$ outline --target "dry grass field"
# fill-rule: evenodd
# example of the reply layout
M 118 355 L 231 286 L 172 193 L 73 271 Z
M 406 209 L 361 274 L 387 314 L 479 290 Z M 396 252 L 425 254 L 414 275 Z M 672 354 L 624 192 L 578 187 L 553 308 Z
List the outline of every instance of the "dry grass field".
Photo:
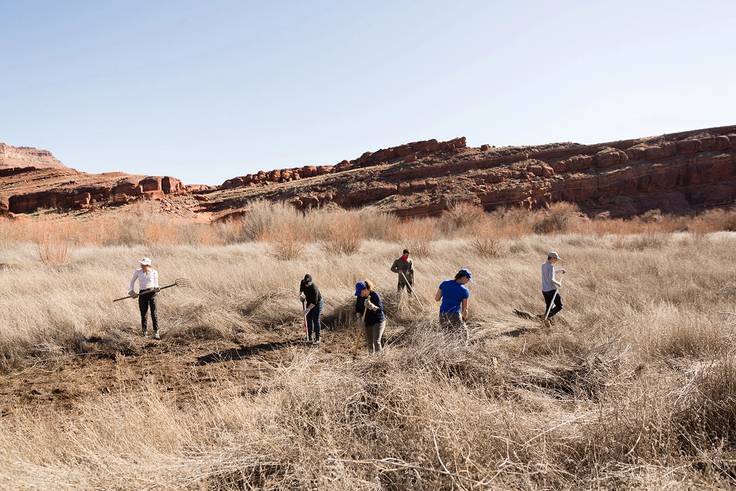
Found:
M 734 213 L 716 211 L 689 220 L 653 215 L 632 221 L 584 220 L 566 205 L 535 213 L 511 211 L 489 215 L 464 207 L 437 219 L 404 222 L 373 212 L 320 212 L 303 217 L 288 209 L 259 207 L 242 221 L 216 225 L 175 224 L 141 214 L 124 223 L 31 221 L 0 224 L 0 487 L 6 489 L 446 489 L 730 488 L 736 485 L 736 243 Z M 137 257 L 151 256 L 164 284 L 185 276 L 192 286 L 166 290 L 158 296 L 162 340 L 140 337 L 136 301 L 110 302 L 124 293 Z M 468 346 L 438 333 L 434 290 L 463 265 L 473 270 Z M 355 345 L 357 330 L 350 318 L 355 280 L 371 278 L 387 304 L 386 350 L 376 356 Z M 566 307 L 551 329 L 513 315 L 513 308 L 542 312 L 539 270 L 549 248 L 560 251 L 566 271 L 562 292 Z M 306 346 L 297 289 L 302 275 L 312 273 L 326 301 L 322 347 Z M 397 296 L 390 264 L 407 243 L 415 252 L 417 292 L 421 300 Z

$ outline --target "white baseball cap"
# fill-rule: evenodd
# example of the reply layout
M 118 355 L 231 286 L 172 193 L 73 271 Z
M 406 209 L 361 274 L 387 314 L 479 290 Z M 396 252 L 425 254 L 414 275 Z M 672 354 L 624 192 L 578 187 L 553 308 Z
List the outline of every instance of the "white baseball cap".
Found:
M 562 259 L 556 251 L 549 251 L 547 255 L 548 258 L 554 258 L 560 260 Z
M 152 262 L 150 258 L 145 257 L 139 260 L 139 264 L 143 266 L 149 266 L 153 263 Z

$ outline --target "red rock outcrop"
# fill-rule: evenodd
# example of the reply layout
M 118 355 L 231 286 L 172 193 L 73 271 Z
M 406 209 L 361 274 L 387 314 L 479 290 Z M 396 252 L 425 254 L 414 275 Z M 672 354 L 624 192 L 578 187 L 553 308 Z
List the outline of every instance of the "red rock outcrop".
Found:
M 689 212 L 696 209 L 733 204 L 736 199 L 736 125 L 591 145 L 563 143 L 526 147 L 466 147 L 464 138 L 443 142 L 429 140 L 364 154 L 360 158 L 335 165 L 329 173 L 290 181 L 283 179 L 284 174 L 260 173 L 248 180 L 248 187 L 227 185 L 210 194 L 201 209 L 226 215 L 234 210 L 242 210 L 251 201 L 259 199 L 288 202 L 301 209 L 332 205 L 349 208 L 371 205 L 405 216 L 420 216 L 437 214 L 458 202 L 473 202 L 489 210 L 504 206 L 544 207 L 555 201 L 575 202 L 589 213 L 610 216 L 628 216 L 656 208 L 669 212 Z
M 5 152 L 5 164 L 24 162 L 30 164 L 25 166 L 0 165 L 0 215 L 31 213 L 41 209 L 50 209 L 64 211 L 123 204 L 139 199 L 161 199 L 165 196 L 186 193 L 184 185 L 177 179 L 172 177 L 146 176 L 137 176 L 119 173 L 87 174 L 64 166 L 47 151 L 0 144 L 0 151 Z
M 13 162 L 26 159 L 39 164 L 14 167 L 0 166 L 0 214 L 30 213 L 42 208 L 68 210 L 114 206 L 141 199 L 161 200 L 164 211 L 182 206 L 221 217 L 241 214 L 253 200 L 285 201 L 302 210 L 330 206 L 349 208 L 372 206 L 404 216 L 436 215 L 459 202 L 475 203 L 487 210 L 510 206 L 538 208 L 560 200 L 576 203 L 592 216 L 629 216 L 657 208 L 665 212 L 684 213 L 699 209 L 733 204 L 736 200 L 736 125 L 596 144 L 557 143 L 527 147 L 467 147 L 464 138 L 441 142 L 430 140 L 365 153 L 356 159 L 341 161 L 335 165 L 294 167 L 256 173 L 230 179 L 218 187 L 200 185 L 186 186 L 173 177 L 135 176 L 120 173 L 86 174 L 63 166 L 46 151 L 5 146 L 5 155 L 13 155 Z
M 46 168 L 65 168 L 65 166 L 52 155 L 50 151 L 29 147 L 15 147 L 4 143 L 0 143 L 0 169 L 7 168 L 25 167 Z
M 356 159 L 350 161 L 344 160 L 335 165 L 307 166 L 274 170 L 268 172 L 264 171 L 237 177 L 225 181 L 219 188 L 224 189 L 233 189 L 243 187 L 254 187 L 287 182 L 324 175 L 383 164 L 402 162 L 408 163 L 429 155 L 439 155 L 453 153 L 466 148 L 466 141 L 463 136 L 449 141 L 439 142 L 435 139 L 410 143 L 373 152 L 366 152 Z

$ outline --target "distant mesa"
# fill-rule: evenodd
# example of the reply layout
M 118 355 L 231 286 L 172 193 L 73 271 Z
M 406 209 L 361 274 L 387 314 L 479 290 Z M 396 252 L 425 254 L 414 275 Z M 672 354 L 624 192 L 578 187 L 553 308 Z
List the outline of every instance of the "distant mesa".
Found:
M 47 150 L 40 149 L 29 147 L 16 147 L 2 143 L 0 143 L 0 169 L 6 168 L 23 167 L 48 168 L 67 168 L 58 160 Z

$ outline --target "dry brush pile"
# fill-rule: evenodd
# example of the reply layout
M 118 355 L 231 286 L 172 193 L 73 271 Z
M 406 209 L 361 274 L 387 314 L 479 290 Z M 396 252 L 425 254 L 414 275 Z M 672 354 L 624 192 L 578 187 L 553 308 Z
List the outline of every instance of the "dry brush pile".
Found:
M 300 307 L 295 293 L 302 274 L 312 273 L 326 297 L 328 330 L 323 349 L 289 346 L 256 390 L 241 390 L 245 380 L 223 378 L 216 389 L 194 386 L 195 398 L 186 400 L 154 382 L 76 402 L 68 412 L 17 407 L 0 419 L 0 486 L 48 488 L 335 489 L 407 489 L 728 487 L 736 483 L 736 351 L 734 304 L 736 293 L 736 238 L 731 234 L 671 233 L 657 226 L 635 235 L 558 234 L 525 235 L 517 219 L 460 214 L 398 230 L 396 237 L 374 239 L 390 217 L 337 214 L 329 219 L 316 215 L 293 232 L 309 238 L 297 255 L 282 254 L 269 237 L 275 221 L 252 227 L 245 221 L 227 233 L 249 234 L 228 245 L 75 245 L 64 264 L 45 265 L 33 243 L 13 242 L 3 244 L 0 275 L 0 355 L 7 374 L 50 359 L 63 360 L 89 348 L 84 341 L 94 335 L 121 352 L 137 341 L 137 317 L 134 302 L 112 305 L 109 300 L 124 292 L 136 257 L 152 255 L 164 281 L 186 275 L 194 286 L 161 294 L 162 344 L 175 351 L 201 339 L 223 339 L 249 346 L 264 338 L 300 336 Z M 367 277 L 375 281 L 388 306 L 387 348 L 382 355 L 353 357 L 325 350 L 350 336 L 347 318 L 354 281 Z M 470 267 L 476 279 L 472 287 L 470 346 L 437 334 L 433 296 L 437 284 L 463 266 Z M 566 309 L 550 332 L 512 314 L 513 307 L 540 313 L 539 268 L 548 248 L 560 250 L 568 270 L 563 291 Z M 427 245 L 417 260 L 417 292 L 424 304 L 397 299 L 390 263 L 410 237 Z M 356 218 L 364 231 L 357 250 L 338 249 L 331 237 L 311 235 L 332 225 L 335 234 Z M 508 235 L 472 235 L 489 220 Z

